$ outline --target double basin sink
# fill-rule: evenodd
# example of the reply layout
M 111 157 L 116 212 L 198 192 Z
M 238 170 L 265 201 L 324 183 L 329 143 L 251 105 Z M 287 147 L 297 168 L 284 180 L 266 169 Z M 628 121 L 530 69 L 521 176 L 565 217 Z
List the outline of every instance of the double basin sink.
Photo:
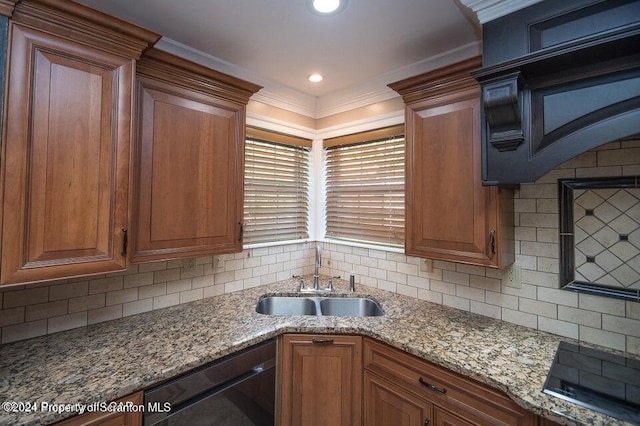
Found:
M 376 301 L 372 299 L 364 297 L 305 297 L 269 296 L 260 299 L 256 306 L 256 312 L 267 315 L 277 315 L 290 316 L 303 315 L 326 316 L 361 317 L 380 316 L 384 314 L 381 305 Z

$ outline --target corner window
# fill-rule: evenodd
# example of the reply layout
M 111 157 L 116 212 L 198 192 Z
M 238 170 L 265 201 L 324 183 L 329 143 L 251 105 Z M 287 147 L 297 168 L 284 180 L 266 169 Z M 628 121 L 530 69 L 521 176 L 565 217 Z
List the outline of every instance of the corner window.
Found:
M 392 127 L 325 140 L 326 212 L 326 238 L 395 247 L 402 247 L 404 243 L 404 179 L 405 143 L 403 126 Z
M 248 127 L 245 148 L 244 220 L 244 245 L 305 239 L 309 237 L 308 230 L 309 186 L 309 173 L 311 141 L 309 140 Z

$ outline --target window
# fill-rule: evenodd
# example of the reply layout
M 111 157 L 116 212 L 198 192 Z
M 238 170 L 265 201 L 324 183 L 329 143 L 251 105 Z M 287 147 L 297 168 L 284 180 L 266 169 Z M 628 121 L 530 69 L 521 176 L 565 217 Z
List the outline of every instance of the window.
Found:
M 325 140 L 326 206 L 326 237 L 336 239 L 397 247 L 404 246 L 404 162 L 405 156 L 404 129 L 402 125 Z
M 308 238 L 308 207 L 309 169 L 311 141 L 304 139 L 248 127 L 245 149 L 244 221 L 244 245 L 302 239 Z

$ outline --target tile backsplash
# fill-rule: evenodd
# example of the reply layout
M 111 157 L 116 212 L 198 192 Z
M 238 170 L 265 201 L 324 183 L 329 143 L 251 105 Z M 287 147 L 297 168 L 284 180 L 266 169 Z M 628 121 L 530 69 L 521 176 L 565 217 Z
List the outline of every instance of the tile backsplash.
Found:
M 351 269 L 355 271 L 357 284 L 376 287 L 491 317 L 635 354 L 640 354 L 640 303 L 558 290 L 559 256 L 557 178 L 635 175 L 640 173 L 640 141 L 622 141 L 605 145 L 578 156 L 548 173 L 533 184 L 523 184 L 515 194 L 516 262 L 522 269 L 522 286 L 518 288 L 503 286 L 501 270 L 434 260 L 431 271 L 426 272 L 421 259 L 381 250 L 354 247 L 342 244 L 324 243 L 325 273 L 347 277 Z M 314 243 L 301 243 L 248 250 L 238 254 L 225 256 L 221 264 L 213 257 L 198 258 L 194 270 L 184 270 L 182 260 L 135 265 L 124 273 L 51 283 L 0 292 L 0 342 L 5 343 L 60 331 L 204 298 L 289 278 L 295 274 L 313 273 Z

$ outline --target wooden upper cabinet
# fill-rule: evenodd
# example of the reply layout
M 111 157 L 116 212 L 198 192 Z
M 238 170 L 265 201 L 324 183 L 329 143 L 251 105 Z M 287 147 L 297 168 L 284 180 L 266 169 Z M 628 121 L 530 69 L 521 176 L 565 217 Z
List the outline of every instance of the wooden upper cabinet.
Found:
M 133 222 L 132 261 L 136 262 L 197 256 L 220 253 L 238 252 L 242 250 L 244 147 L 246 105 L 249 99 L 260 87 L 214 71 L 155 49 L 148 49 L 137 64 L 137 123 L 135 149 L 135 166 Z
M 481 66 L 481 58 L 474 58 L 436 71 L 388 85 L 401 94 L 405 102 L 406 162 L 406 230 L 405 251 L 408 255 L 493 267 L 501 267 L 514 261 L 513 226 L 513 195 L 511 190 L 482 186 L 481 173 L 481 125 L 480 88 L 469 72 Z
M 132 89 L 136 59 L 143 49 L 158 40 L 157 35 L 72 2 L 28 1 L 17 3 L 9 28 L 9 52 L 2 152 L 2 259 L 0 284 L 21 283 L 124 270 L 128 266 L 124 252 L 128 215 Z

